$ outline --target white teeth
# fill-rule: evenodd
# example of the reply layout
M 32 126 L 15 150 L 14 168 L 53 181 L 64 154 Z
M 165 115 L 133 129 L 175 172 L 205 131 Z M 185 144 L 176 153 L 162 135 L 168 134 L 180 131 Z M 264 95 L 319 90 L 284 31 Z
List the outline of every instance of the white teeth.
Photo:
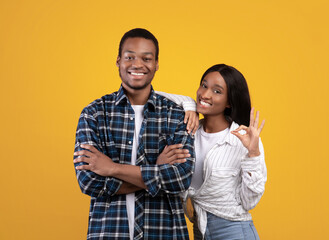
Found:
M 205 102 L 201 100 L 200 99 L 200 104 L 204 106 L 211 106 L 211 104 Z
M 141 76 L 145 74 L 143 73 L 139 73 L 131 72 L 131 75 Z

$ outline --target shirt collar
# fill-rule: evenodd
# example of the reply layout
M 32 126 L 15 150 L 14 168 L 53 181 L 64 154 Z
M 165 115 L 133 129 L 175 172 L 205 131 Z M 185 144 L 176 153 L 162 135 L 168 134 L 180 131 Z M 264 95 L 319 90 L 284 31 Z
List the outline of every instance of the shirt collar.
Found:
M 117 105 L 121 103 L 128 103 L 130 104 L 129 100 L 125 93 L 123 86 L 121 85 L 117 93 L 116 94 L 115 105 Z M 156 102 L 157 97 L 152 86 L 151 87 L 151 92 L 146 104 L 144 105 L 150 110 L 155 110 L 157 101 Z
M 239 125 L 233 121 L 231 124 L 231 125 L 228 132 L 224 138 L 220 140 L 217 141 L 216 144 L 220 145 L 224 145 L 222 144 L 227 143 L 233 146 L 237 145 L 239 140 L 236 136 L 234 136 L 231 132 L 239 127 Z M 201 118 L 199 128 L 203 127 L 203 124 L 204 120 L 202 119 Z
M 238 128 L 239 126 L 238 124 L 233 121 L 231 124 L 229 131 L 229 132 L 225 138 L 225 141 L 229 144 L 233 146 L 237 145 L 240 140 L 234 135 L 230 132 Z
M 124 101 L 128 102 L 128 98 L 126 96 L 124 92 L 124 90 L 121 84 L 120 87 L 117 93 L 116 94 L 115 105 L 118 105 L 121 101 L 126 100 Z

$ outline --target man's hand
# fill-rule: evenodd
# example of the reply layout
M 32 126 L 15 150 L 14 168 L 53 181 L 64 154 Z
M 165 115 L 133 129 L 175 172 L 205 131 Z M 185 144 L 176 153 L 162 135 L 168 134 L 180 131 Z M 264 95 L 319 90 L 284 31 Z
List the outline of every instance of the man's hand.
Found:
M 163 164 L 167 164 L 182 163 L 186 162 L 186 158 L 189 157 L 190 157 L 189 151 L 186 149 L 180 149 L 184 146 L 181 144 L 176 144 L 174 145 L 166 146 L 161 154 L 158 156 L 156 164 L 159 165 Z
M 189 135 L 191 132 L 193 136 L 197 130 L 199 126 L 199 114 L 197 112 L 193 111 L 186 111 L 185 114 L 184 123 L 186 124 L 187 122 L 187 128 Z
M 112 159 L 100 152 L 94 147 L 90 145 L 82 144 L 81 147 L 88 150 L 83 150 L 75 152 L 73 156 L 78 156 L 75 160 L 74 158 L 74 163 L 78 163 L 83 162 L 87 163 L 89 165 L 81 165 L 76 167 L 77 170 L 89 170 L 99 175 L 104 176 L 111 176 L 117 164 L 112 161 Z

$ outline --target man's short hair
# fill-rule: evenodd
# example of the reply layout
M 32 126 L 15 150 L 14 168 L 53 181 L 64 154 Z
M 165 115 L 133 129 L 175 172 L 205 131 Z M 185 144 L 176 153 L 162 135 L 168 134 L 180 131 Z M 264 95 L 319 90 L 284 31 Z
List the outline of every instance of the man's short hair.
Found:
M 145 29 L 141 28 L 135 28 L 125 33 L 121 39 L 119 47 L 119 51 L 118 56 L 121 57 L 122 47 L 126 39 L 131 38 L 142 38 L 147 39 L 153 41 L 154 44 L 156 49 L 155 58 L 156 62 L 158 60 L 159 50 L 158 40 L 155 37 L 152 33 Z

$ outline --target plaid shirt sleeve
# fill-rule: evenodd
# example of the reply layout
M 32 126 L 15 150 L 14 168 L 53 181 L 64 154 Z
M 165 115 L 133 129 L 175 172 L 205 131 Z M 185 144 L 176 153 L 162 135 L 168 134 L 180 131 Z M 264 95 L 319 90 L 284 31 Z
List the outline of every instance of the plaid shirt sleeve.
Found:
M 96 119 L 99 113 L 92 108 L 92 103 L 82 111 L 80 116 L 78 124 L 76 133 L 75 152 L 84 149 L 79 145 L 86 144 L 94 146 L 99 151 L 104 153 L 101 143 L 101 140 L 99 134 L 99 127 L 100 129 L 99 123 Z M 105 177 L 99 175 L 91 171 L 87 170 L 76 170 L 76 174 L 78 181 L 80 187 L 82 192 L 92 197 L 97 197 L 105 195 L 114 195 L 119 189 L 122 183 L 122 181 L 115 178 Z M 87 163 L 76 163 L 75 166 L 82 165 Z
M 152 197 L 156 196 L 159 191 L 162 190 L 170 194 L 177 194 L 186 191 L 189 187 L 191 182 L 191 178 L 194 170 L 195 156 L 194 149 L 194 145 L 192 136 L 187 133 L 186 129 L 186 125 L 183 121 L 184 117 L 184 113 L 179 114 L 178 124 L 176 125 L 176 129 L 174 129 L 174 136 L 172 141 L 167 143 L 171 145 L 180 143 L 183 144 L 183 148 L 188 150 L 192 157 L 186 158 L 187 162 L 172 165 L 168 164 L 160 165 L 140 165 L 143 180 L 147 187 L 147 190 Z

